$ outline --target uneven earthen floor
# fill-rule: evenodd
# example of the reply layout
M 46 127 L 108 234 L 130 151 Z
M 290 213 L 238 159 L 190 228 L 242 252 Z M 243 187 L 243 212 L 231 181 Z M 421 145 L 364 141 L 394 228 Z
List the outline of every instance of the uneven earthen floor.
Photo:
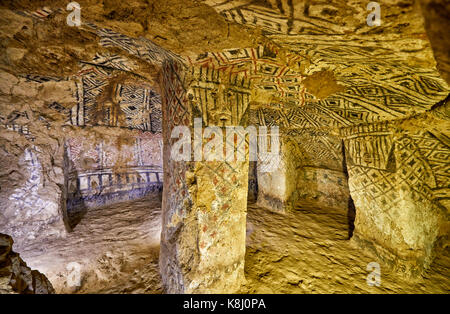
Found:
M 255 205 L 249 205 L 248 211 L 246 264 L 245 268 L 247 281 L 241 292 L 246 293 L 444 293 L 450 292 L 449 271 L 450 258 L 446 256 L 438 258 L 423 279 L 414 281 L 402 278 L 391 272 L 368 251 L 361 250 L 348 239 L 348 229 L 347 214 L 344 209 L 320 209 L 309 206 L 298 207 L 297 211 L 284 214 L 276 213 L 260 208 Z M 160 233 L 160 202 L 153 197 L 136 201 L 126 202 L 89 211 L 67 238 L 54 241 L 45 241 L 19 250 L 28 265 L 46 274 L 58 292 L 97 293 L 162 293 L 161 283 L 158 271 L 158 260 Z M 67 265 L 72 262 L 80 263 L 82 271 L 82 285 L 78 289 L 68 287 L 65 279 L 71 271 L 66 269 Z M 369 273 L 366 269 L 368 262 L 380 262 L 381 270 L 381 287 L 372 287 L 367 284 L 366 278 Z
M 254 205 L 249 205 L 247 224 L 247 248 L 245 265 L 246 277 L 248 282 L 243 292 L 252 293 L 448 293 L 450 289 L 450 271 L 448 267 L 450 260 L 449 256 L 442 256 L 435 261 L 423 279 L 414 281 L 402 278 L 397 274 L 389 272 L 387 267 L 370 252 L 358 248 L 348 237 L 348 228 L 347 213 L 345 209 L 319 208 L 305 204 L 298 206 L 296 211 L 284 214 L 276 213 L 259 208 Z M 366 269 L 369 262 L 379 262 L 381 270 L 381 287 L 368 286 L 366 279 L 369 273 Z
M 154 196 L 138 200 L 119 203 L 88 211 L 70 234 L 64 239 L 38 242 L 32 246 L 16 249 L 31 268 L 37 269 L 46 275 L 53 285 L 57 293 L 162 293 L 158 264 L 159 248 L 161 228 L 161 200 Z M 81 265 L 81 287 L 77 288 L 67 283 L 66 278 L 76 279 L 73 261 Z

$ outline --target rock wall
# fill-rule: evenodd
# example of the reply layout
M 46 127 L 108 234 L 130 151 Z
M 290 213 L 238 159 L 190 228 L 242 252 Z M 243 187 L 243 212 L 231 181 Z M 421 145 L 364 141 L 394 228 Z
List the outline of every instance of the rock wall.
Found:
M 183 69 L 180 64 L 166 61 L 161 74 L 162 97 L 163 119 L 163 152 L 164 186 L 162 202 L 162 224 L 160 258 L 159 262 L 161 275 L 164 287 L 169 292 L 185 292 L 184 274 L 188 271 L 190 265 L 178 259 L 179 251 L 185 249 L 180 242 L 183 233 L 187 233 L 181 218 L 191 206 L 192 201 L 185 178 L 189 168 L 189 163 L 175 162 L 170 158 L 172 142 L 170 134 L 173 128 L 178 125 L 189 125 L 192 118 L 190 113 L 187 108 L 179 106 L 183 100 L 183 82 L 178 78 Z M 193 234 L 197 233 L 194 229 Z
M 279 211 L 283 211 L 287 209 L 291 209 L 293 205 L 291 197 L 295 190 L 296 186 L 295 182 L 296 178 L 294 174 L 296 167 L 296 157 L 292 152 L 292 142 L 287 138 L 281 138 L 280 145 L 280 161 L 277 166 L 273 171 L 268 171 L 259 163 L 257 166 L 257 171 L 258 193 L 257 204 L 262 207 Z
M 135 81 L 133 86 L 127 78 L 122 76 L 118 78 L 110 73 L 100 70 L 98 66 L 92 65 L 82 69 L 76 76 L 63 78 L 35 75 L 16 76 L 3 71 L 0 76 L 1 125 L 2 157 L 1 165 L 2 183 L 1 195 L 2 209 L 0 222 L 1 230 L 12 235 L 19 245 L 24 245 L 26 239 L 31 241 L 40 236 L 63 236 L 70 227 L 67 211 L 72 212 L 117 201 L 139 197 L 151 192 L 160 192 L 162 188 L 161 107 L 159 95 L 140 81 Z M 106 65 L 110 59 L 104 60 L 104 56 L 97 56 L 95 61 Z
M 437 248 L 447 236 L 448 220 L 448 205 L 445 200 L 448 187 L 448 160 L 449 148 L 447 135 L 439 128 L 449 124 L 429 114 L 418 118 L 396 123 L 383 123 L 356 127 L 342 131 L 346 150 L 350 191 L 356 207 L 355 238 L 364 246 L 373 248 L 380 257 L 388 261 L 396 268 L 408 275 L 418 275 L 429 266 L 434 257 Z
M 319 208 L 330 207 L 347 209 L 349 198 L 348 184 L 343 162 L 341 139 L 327 132 L 312 130 L 305 130 L 301 131 L 285 131 L 282 137 L 282 161 L 277 171 L 270 173 L 258 172 L 258 204 L 263 207 L 281 211 L 294 208 L 296 204 L 307 204 Z
M 66 212 L 66 192 L 67 178 L 65 174 L 64 141 L 57 128 L 50 126 L 50 122 L 58 117 L 49 112 L 48 105 L 55 102 L 70 104 L 74 101 L 74 84 L 68 81 L 56 82 L 50 82 L 39 84 L 28 79 L 19 77 L 3 72 L 0 76 L 0 103 L 1 109 L 0 122 L 2 130 L 0 134 L 1 149 L 0 174 L 1 185 L 0 196 L 1 203 L 0 224 L 0 230 L 11 235 L 20 246 L 25 245 L 27 241 L 32 241 L 39 236 L 48 237 L 64 237 L 68 228 Z
M 257 172 L 257 162 L 255 161 L 250 161 L 249 163 L 248 184 L 248 202 L 252 203 L 256 202 L 258 193 Z
M 347 209 L 349 198 L 348 184 L 345 172 L 344 158 L 342 150 L 341 139 L 336 136 L 323 131 L 308 130 L 295 135 L 295 145 L 293 152 L 297 158 L 296 179 L 296 189 L 292 197 L 295 202 L 300 203 L 304 202 L 320 208 L 325 208 L 330 207 Z
M 120 201 L 141 198 L 152 192 L 157 198 L 162 189 L 163 176 L 162 169 L 162 142 L 161 133 L 155 134 L 148 132 L 125 130 L 111 130 L 103 127 L 84 130 L 74 130 L 74 136 L 67 139 L 67 152 L 69 164 L 68 171 L 68 211 L 70 215 L 82 210 Z
M 334 208 L 347 208 L 349 197 L 347 178 L 342 171 L 319 168 L 308 167 L 304 167 L 297 172 L 297 183 L 294 197 L 297 203 L 301 204 L 304 203 L 321 208 L 333 207 Z
M 280 168 L 274 173 L 257 172 L 258 203 L 274 209 L 290 208 L 299 202 L 308 202 L 318 206 L 344 206 L 348 195 L 345 179 L 348 172 L 350 191 L 357 208 L 356 237 L 383 256 L 413 261 L 412 272 L 418 272 L 430 264 L 436 244 L 448 234 L 448 119 L 430 115 L 437 114 L 436 105 L 448 96 L 449 87 L 438 74 L 418 1 L 382 1 L 383 23 L 375 28 L 367 24 L 366 1 L 341 2 L 269 1 L 208 1 L 187 5 L 182 1 L 134 1 L 130 12 L 121 4 L 96 5 L 80 0 L 83 10 L 83 24 L 79 27 L 69 27 L 66 22 L 65 2 L 57 1 L 46 9 L 31 1 L 0 3 L 1 28 L 0 121 L 5 130 L 1 135 L 1 198 L 3 205 L 0 226 L 15 236 L 32 239 L 36 234 L 63 235 L 66 221 L 64 207 L 66 191 L 70 186 L 73 199 L 104 200 L 120 185 L 110 163 L 99 162 L 106 155 L 127 159 L 128 149 L 121 150 L 116 137 L 93 142 L 80 163 L 73 160 L 72 172 L 66 170 L 77 147 L 83 146 L 78 129 L 102 126 L 117 130 L 124 128 L 156 133 L 161 132 L 161 114 L 164 110 L 164 199 L 161 268 L 167 292 L 233 291 L 242 280 L 243 232 L 246 203 L 242 191 L 247 189 L 247 163 L 201 162 L 178 163 L 168 158 L 173 143 L 169 133 L 175 125 L 186 125 L 192 130 L 194 118 L 201 117 L 205 126 L 247 125 L 278 126 L 282 129 Z M 440 18 L 448 10 L 437 0 L 422 0 L 423 7 L 438 8 Z M 438 48 L 438 65 L 443 74 L 447 73 L 446 48 Z M 153 77 L 159 70 L 163 109 Z M 179 56 L 155 44 L 152 40 L 183 55 Z M 126 171 L 137 184 L 140 177 Z M 344 139 L 345 159 L 340 145 Z M 228 257 L 223 264 L 218 255 Z
M 63 55 L 53 52 L 59 66 L 54 65 L 55 60 L 30 61 L 21 49 L 9 49 L 4 71 L 0 73 L 0 125 L 8 131 L 1 132 L 3 155 L 2 170 L 2 211 L 0 217 L 0 230 L 11 234 L 19 245 L 24 245 L 23 239 L 33 240 L 38 236 L 63 236 L 72 224 L 68 220 L 66 206 L 71 211 L 142 196 L 149 192 L 158 192 L 162 189 L 161 132 L 161 103 L 159 95 L 147 79 L 134 73 L 136 69 L 144 70 L 149 74 L 148 66 L 126 56 L 106 52 L 98 45 L 96 36 L 85 32 L 83 39 L 96 39 L 89 44 L 97 47 L 95 52 L 82 43 L 88 51 L 80 56 L 75 47 L 80 42 L 66 45 L 71 57 L 59 59 Z M 36 18 L 35 12 L 30 14 L 1 10 L 1 17 L 13 23 L 0 34 L 9 43 L 16 34 L 28 38 L 27 28 L 40 29 L 42 42 L 54 36 L 45 23 L 47 15 Z M 80 57 L 75 64 L 68 59 L 75 56 Z M 73 29 L 63 27 L 61 31 L 70 33 Z M 99 34 L 112 34 L 100 29 Z M 58 40 L 54 38 L 49 41 L 55 44 Z M 81 155 L 79 148 L 87 149 Z M 14 53 L 20 53 L 16 58 L 12 58 Z M 92 33 L 97 28 L 89 28 Z
M 0 294 L 52 294 L 56 292 L 47 278 L 37 270 L 31 270 L 18 254 L 12 251 L 13 239 L 8 235 L 0 233 Z

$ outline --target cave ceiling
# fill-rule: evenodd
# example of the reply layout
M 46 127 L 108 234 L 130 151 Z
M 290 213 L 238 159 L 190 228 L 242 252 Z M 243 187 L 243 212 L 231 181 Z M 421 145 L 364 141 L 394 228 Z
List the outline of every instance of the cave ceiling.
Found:
M 389 14 L 383 15 L 383 23 L 378 27 L 368 26 L 366 22 L 366 1 L 226 1 L 206 0 L 207 4 L 211 6 L 228 21 L 259 29 L 261 33 L 271 43 L 255 49 L 233 50 L 208 54 L 203 60 L 209 57 L 223 67 L 227 63 L 234 67 L 245 62 L 252 64 L 250 72 L 256 79 L 255 87 L 264 91 L 270 91 L 271 95 L 263 101 L 264 107 L 257 109 L 259 122 L 265 124 L 275 124 L 291 128 L 320 127 L 329 126 L 340 127 L 401 118 L 427 110 L 448 95 L 448 87 L 433 67 L 432 51 L 426 36 L 418 4 L 413 1 L 385 1 L 380 4 Z
M 0 33 L 9 46 L 18 47 L 10 55 L 24 54 L 20 59 L 2 63 L 2 68 L 21 72 L 25 76 L 42 74 L 41 80 L 76 76 L 91 97 L 91 115 L 95 115 L 95 99 L 113 78 L 120 83 L 112 91 L 121 97 L 119 102 L 126 112 L 124 125 L 144 130 L 161 130 L 157 120 L 152 122 L 151 112 L 159 111 L 154 117 L 159 119 L 161 111 L 154 77 L 165 59 L 178 60 L 197 74 L 201 68 L 200 80 L 212 79 L 217 71 L 238 78 L 250 87 L 248 92 L 252 99 L 248 107 L 237 109 L 250 111 L 250 122 L 255 124 L 274 125 L 289 129 L 348 127 L 354 125 L 406 118 L 427 111 L 447 97 L 450 89 L 437 70 L 433 52 L 425 30 L 420 3 L 412 0 L 379 1 L 383 10 L 381 26 L 372 27 L 367 25 L 366 1 L 315 1 L 275 0 L 259 1 L 241 0 L 169 1 L 165 2 L 132 0 L 125 5 L 106 1 L 101 2 L 81 1 L 83 23 L 80 28 L 64 26 L 58 27 L 67 15 L 62 1 L 56 1 L 50 5 L 39 1 L 20 1 L 3 4 L 2 20 L 15 21 Z M 66 114 L 70 112 L 72 122 L 78 123 L 73 107 L 60 110 Z M 135 100 L 130 93 L 134 86 L 137 91 Z M 13 13 L 21 18 L 12 18 Z M 89 102 L 89 96 L 82 101 Z

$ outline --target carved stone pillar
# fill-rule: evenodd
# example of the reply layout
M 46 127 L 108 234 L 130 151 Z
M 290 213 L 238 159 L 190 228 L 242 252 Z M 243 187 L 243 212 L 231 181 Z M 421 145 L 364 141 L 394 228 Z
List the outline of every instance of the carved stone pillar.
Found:
M 423 138 L 412 136 L 403 130 L 394 128 L 387 123 L 381 123 L 354 127 L 344 131 L 345 144 L 349 177 L 349 188 L 356 207 L 356 213 L 354 239 L 364 246 L 374 249 L 378 255 L 400 271 L 410 275 L 418 274 L 432 262 L 434 244 L 438 235 L 442 219 L 438 203 L 434 201 L 433 191 L 436 187 L 436 178 L 430 165 L 434 161 L 430 161 L 425 157 L 431 146 L 438 145 L 431 143 L 432 139 L 427 140 Z
M 244 268 L 248 177 L 248 153 L 244 153 L 244 160 L 225 160 L 224 147 L 218 144 L 227 142 L 224 130 L 231 126 L 245 126 L 247 109 L 249 102 L 249 83 L 242 79 L 225 75 L 213 69 L 194 69 L 189 73 L 180 71 L 180 67 L 175 64 L 165 64 L 162 80 L 163 96 L 164 176 L 163 205 L 163 219 L 161 243 L 160 266 L 164 287 L 168 293 L 230 293 L 237 292 L 244 281 Z M 170 138 L 173 127 L 182 125 L 188 126 L 192 140 L 187 141 L 182 150 L 192 148 L 192 152 L 188 154 L 190 161 L 174 161 L 172 149 L 179 138 Z M 246 138 L 237 136 L 232 142 L 241 143 Z M 214 151 L 213 155 L 206 151 Z
M 295 190 L 296 186 L 296 169 L 295 152 L 292 148 L 293 143 L 285 138 L 281 138 L 280 143 L 280 160 L 276 163 L 276 167 L 267 169 L 266 165 L 267 161 L 259 159 L 257 166 L 258 195 L 257 202 L 258 206 L 268 209 L 282 212 L 293 207 L 291 197 Z

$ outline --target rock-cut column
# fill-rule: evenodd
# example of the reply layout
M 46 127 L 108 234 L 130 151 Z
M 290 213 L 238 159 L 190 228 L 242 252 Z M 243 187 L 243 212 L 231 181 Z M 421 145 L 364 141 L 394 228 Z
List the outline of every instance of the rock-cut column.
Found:
M 246 218 L 248 179 L 248 153 L 242 159 L 225 160 L 226 136 L 223 132 L 227 127 L 241 125 L 249 102 L 249 84 L 242 80 L 234 80 L 229 77 L 224 79 L 220 73 L 214 70 L 202 71 L 195 69 L 190 73 L 183 73 L 178 65 L 173 63 L 166 63 L 162 74 L 164 158 L 164 183 L 162 213 L 162 229 L 160 259 L 160 269 L 164 287 L 167 293 L 236 293 L 244 281 L 244 269 Z M 235 136 L 232 142 L 241 143 L 245 138 Z M 174 132 L 176 126 L 181 127 Z
M 442 164 L 437 158 L 429 159 L 425 156 L 439 156 L 439 148 L 442 152 L 449 151 L 444 146 L 440 147 L 439 141 L 430 136 L 414 134 L 386 123 L 381 123 L 354 127 L 343 131 L 348 167 L 350 193 L 355 203 L 356 213 L 354 239 L 363 246 L 374 249 L 379 257 L 398 270 L 408 275 L 418 275 L 431 264 L 433 257 L 433 249 L 444 219 L 433 194 L 438 186 L 438 177 L 434 174 L 435 169 L 440 170 L 436 165 Z
M 260 154 L 260 157 L 257 163 L 257 175 L 258 189 L 257 204 L 264 208 L 276 211 L 283 212 L 293 207 L 292 200 L 292 196 L 295 190 L 296 176 L 296 161 L 293 153 L 292 144 L 287 137 L 282 137 L 279 141 L 278 149 L 274 147 L 271 150 L 275 155 L 267 154 L 266 158 Z M 259 139 L 266 142 L 266 139 L 260 136 Z M 273 127 L 270 132 L 273 136 Z M 275 161 L 272 156 L 277 156 Z

